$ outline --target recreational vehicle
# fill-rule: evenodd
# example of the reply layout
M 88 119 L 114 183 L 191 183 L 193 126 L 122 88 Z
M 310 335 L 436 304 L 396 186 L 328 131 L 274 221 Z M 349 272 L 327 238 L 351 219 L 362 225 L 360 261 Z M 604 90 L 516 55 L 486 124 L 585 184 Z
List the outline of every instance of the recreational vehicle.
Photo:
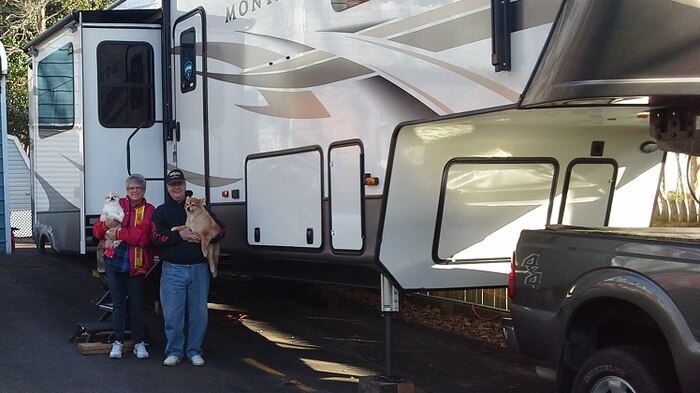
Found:
M 102 11 L 75 11 L 24 47 L 30 55 L 31 153 L 35 241 L 43 248 L 84 253 L 91 245 L 91 225 L 99 214 L 104 192 L 122 189 L 126 175 L 139 172 L 148 179 L 148 200 L 156 205 L 164 200 L 164 173 L 175 167 L 183 170 L 194 196 L 202 196 L 228 229 L 221 247 L 235 271 L 252 275 L 376 287 L 381 273 L 402 289 L 506 286 L 509 259 L 520 231 L 552 223 L 648 226 L 663 157 L 649 133 L 648 102 L 618 100 L 647 93 L 595 89 L 596 84 L 573 80 L 555 100 L 546 94 L 548 78 L 584 69 L 595 72 L 595 59 L 576 58 L 576 39 L 589 41 L 622 24 L 621 12 L 636 13 L 633 1 L 483 0 L 280 0 L 122 1 Z M 563 17 L 586 23 L 578 11 L 595 10 L 597 27 L 574 38 L 551 30 Z M 643 4 L 682 15 L 689 6 L 680 2 L 649 0 Z M 560 45 L 565 57 L 539 57 L 546 43 Z M 569 105 L 570 91 L 597 100 Z M 629 35 L 614 43 L 638 48 Z M 610 75 L 626 79 L 624 69 L 613 69 Z M 541 96 L 522 95 L 528 85 Z M 631 55 L 619 60 L 623 65 L 638 57 Z

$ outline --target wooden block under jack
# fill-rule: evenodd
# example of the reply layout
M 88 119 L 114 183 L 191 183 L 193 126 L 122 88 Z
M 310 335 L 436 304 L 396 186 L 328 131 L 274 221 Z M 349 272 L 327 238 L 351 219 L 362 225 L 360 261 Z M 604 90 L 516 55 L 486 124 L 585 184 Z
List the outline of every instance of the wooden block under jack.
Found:
M 107 354 L 111 351 L 112 343 L 94 342 L 90 342 L 86 343 L 78 343 L 78 352 L 84 355 L 103 354 Z M 123 352 L 128 352 L 133 350 L 134 344 L 133 340 L 125 340 L 123 348 Z
M 415 393 L 414 383 L 401 380 L 399 381 L 391 381 L 379 376 L 366 376 L 359 379 L 358 393 Z

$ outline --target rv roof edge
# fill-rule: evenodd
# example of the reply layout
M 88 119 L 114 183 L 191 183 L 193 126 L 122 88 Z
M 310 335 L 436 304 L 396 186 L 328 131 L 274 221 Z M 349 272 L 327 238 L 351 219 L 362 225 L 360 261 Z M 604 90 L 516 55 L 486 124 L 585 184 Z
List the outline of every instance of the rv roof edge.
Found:
M 60 30 L 70 26 L 74 23 L 127 23 L 131 24 L 140 23 L 160 23 L 162 16 L 162 10 L 158 9 L 149 9 L 123 10 L 111 10 L 85 11 L 75 10 L 22 47 L 23 50 L 27 53 L 39 44 Z

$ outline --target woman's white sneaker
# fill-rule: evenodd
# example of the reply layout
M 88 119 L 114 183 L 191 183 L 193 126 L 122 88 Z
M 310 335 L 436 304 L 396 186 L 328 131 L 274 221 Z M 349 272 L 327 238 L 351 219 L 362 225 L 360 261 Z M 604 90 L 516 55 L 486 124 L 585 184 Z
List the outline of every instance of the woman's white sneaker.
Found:
M 149 354 L 147 350 L 146 349 L 146 345 L 143 341 L 139 343 L 135 344 L 133 352 L 136 356 L 137 358 L 141 359 L 145 359 L 149 358 Z
M 113 345 L 112 343 L 112 348 L 109 354 L 109 357 L 113 359 L 120 359 L 122 356 L 123 344 L 119 341 L 114 341 Z

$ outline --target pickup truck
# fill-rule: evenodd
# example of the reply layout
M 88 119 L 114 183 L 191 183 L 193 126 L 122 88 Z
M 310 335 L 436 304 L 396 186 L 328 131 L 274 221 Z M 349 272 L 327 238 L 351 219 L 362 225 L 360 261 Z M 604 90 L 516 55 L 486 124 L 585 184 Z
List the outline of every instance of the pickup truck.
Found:
M 508 346 L 536 360 L 542 375 L 556 378 L 556 392 L 594 393 L 617 392 L 653 393 L 700 392 L 700 228 L 585 228 L 565 226 L 549 226 L 545 229 L 523 231 L 514 253 L 509 283 L 509 295 L 511 299 L 511 318 L 504 320 L 503 326 Z

